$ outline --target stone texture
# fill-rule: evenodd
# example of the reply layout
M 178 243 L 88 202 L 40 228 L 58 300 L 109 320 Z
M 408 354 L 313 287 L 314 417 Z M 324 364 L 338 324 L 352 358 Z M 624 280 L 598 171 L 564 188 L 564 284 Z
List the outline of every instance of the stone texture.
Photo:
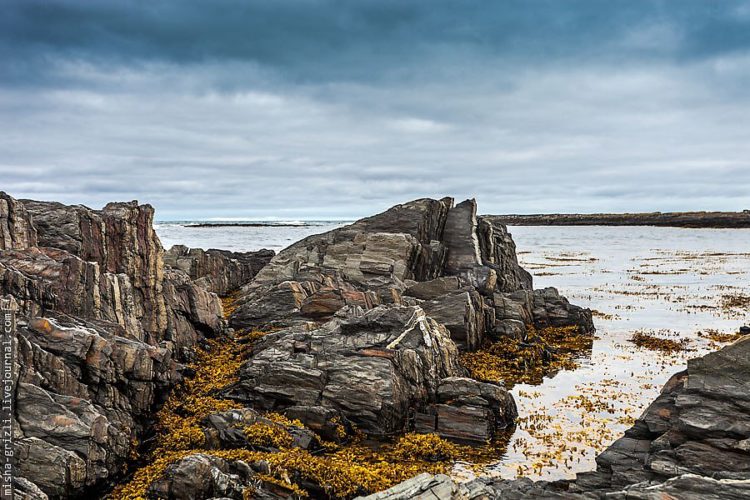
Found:
M 131 288 L 129 310 L 122 312 L 139 318 L 140 325 L 150 343 L 159 342 L 167 325 L 167 313 L 163 295 L 162 283 L 163 279 L 162 246 L 152 226 L 154 211 L 150 205 L 139 205 L 136 201 L 125 203 L 110 203 L 99 212 L 80 205 L 68 206 L 57 203 L 24 200 L 23 204 L 32 215 L 34 223 L 38 230 L 39 246 L 56 248 L 78 257 L 83 261 L 98 264 L 99 274 L 125 275 Z M 107 295 L 108 280 L 100 280 L 101 294 Z M 115 288 L 109 293 L 116 298 L 118 292 Z
M 276 484 L 267 483 L 260 479 L 251 465 L 241 461 L 230 461 L 204 454 L 194 454 L 181 459 L 169 466 L 162 476 L 154 481 L 149 488 L 148 493 L 151 498 L 168 499 L 195 499 L 224 498 L 242 500 L 249 497 L 243 495 L 246 489 L 251 494 L 251 498 L 264 499 L 289 499 L 294 498 L 292 491 Z
M 172 360 L 170 351 L 124 337 L 121 327 L 114 324 L 61 317 L 34 318 L 19 325 L 17 343 L 18 370 L 16 396 L 16 435 L 21 457 L 18 466 L 20 475 L 34 481 L 46 494 L 69 496 L 99 484 L 116 474 L 130 451 L 130 441 L 141 428 L 141 423 L 151 416 L 158 393 L 180 379 L 179 366 Z
M 369 434 L 385 436 L 404 429 L 411 410 L 436 400 L 439 383 L 442 378 L 463 374 L 457 363 L 457 349 L 445 327 L 426 316 L 422 308 L 391 305 L 377 307 L 360 316 L 352 315 L 332 320 L 315 329 L 293 328 L 267 335 L 256 345 L 253 355 L 243 366 L 240 372 L 241 381 L 227 392 L 229 396 L 260 410 L 281 410 L 299 405 L 318 406 L 335 410 Z
M 185 272 L 192 280 L 209 291 L 224 296 L 250 282 L 255 276 L 271 259 L 275 253 L 271 250 L 262 250 L 255 252 L 235 252 L 213 249 L 206 250 L 195 248 L 189 248 L 183 245 L 175 245 L 164 254 L 164 261 L 166 265 Z
M 164 270 L 162 246 L 152 228 L 153 208 L 135 203 L 111 203 L 102 210 L 44 202 L 18 201 L 0 192 L 0 294 L 18 310 L 15 377 L 17 405 L 14 420 L 19 476 L 16 488 L 19 497 L 37 498 L 40 494 L 55 497 L 82 497 L 105 486 L 118 478 L 131 450 L 131 442 L 144 434 L 170 387 L 182 379 L 183 366 L 178 361 L 190 359 L 193 347 L 207 336 L 218 336 L 224 329 L 220 300 L 178 270 Z
M 4 192 L 0 192 L 0 250 L 13 249 L 23 249 L 35 246 L 37 245 L 37 235 L 36 230 L 31 220 L 31 216 L 22 204 Z
M 488 334 L 498 337 L 513 329 L 504 321 L 515 320 L 530 324 L 581 324 L 583 333 L 593 332 L 590 311 L 572 306 L 553 289 L 533 294 L 531 277 L 518 263 L 513 242 L 505 227 L 476 216 L 476 202 L 468 199 L 454 207 L 452 198 L 438 200 L 422 199 L 394 207 L 382 213 L 321 235 L 311 236 L 280 252 L 242 291 L 240 305 L 231 318 L 231 325 L 237 328 L 266 327 L 284 327 L 328 320 L 344 307 L 355 305 L 365 310 L 384 304 L 418 305 L 450 329 L 453 338 L 462 349 L 473 350 L 479 348 Z

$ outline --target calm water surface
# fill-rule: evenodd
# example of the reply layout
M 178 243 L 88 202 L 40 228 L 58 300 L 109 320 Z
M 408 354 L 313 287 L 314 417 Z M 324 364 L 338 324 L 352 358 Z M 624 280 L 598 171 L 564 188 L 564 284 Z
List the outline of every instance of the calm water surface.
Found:
M 591 355 L 579 360 L 579 367 L 547 377 L 541 385 L 518 385 L 511 389 L 518 403 L 521 420 L 501 461 L 481 469 L 480 474 L 555 479 L 573 477 L 576 472 L 595 469 L 594 457 L 627 429 L 658 394 L 663 383 L 674 373 L 685 368 L 688 358 L 699 356 L 724 345 L 705 337 L 709 330 L 731 334 L 748 321 L 747 309 L 733 305 L 733 299 L 750 297 L 750 230 L 726 230 L 632 227 L 510 227 L 522 265 L 534 275 L 535 288 L 555 286 L 574 303 L 596 310 L 597 335 Z M 210 228 L 186 228 L 183 223 L 157 223 L 156 228 L 166 248 L 177 243 L 199 248 L 220 248 L 242 251 L 270 248 L 277 251 L 302 238 L 341 226 L 343 222 L 316 222 L 311 225 L 294 227 Z M 684 343 L 685 349 L 671 355 L 639 348 L 628 340 L 637 330 Z M 459 478 L 474 474 L 468 466 L 458 465 L 453 473 Z

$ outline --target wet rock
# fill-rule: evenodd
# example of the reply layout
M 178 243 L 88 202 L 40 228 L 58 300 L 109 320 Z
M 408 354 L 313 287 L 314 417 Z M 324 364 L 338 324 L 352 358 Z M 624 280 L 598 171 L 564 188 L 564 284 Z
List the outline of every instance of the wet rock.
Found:
M 272 250 L 262 250 L 255 252 L 234 252 L 212 249 L 206 250 L 195 248 L 189 248 L 183 245 L 175 245 L 164 254 L 164 263 L 168 266 L 185 272 L 197 284 L 209 291 L 224 296 L 246 284 L 268 263 L 275 254 Z
M 387 490 L 364 497 L 359 497 L 360 500 L 398 500 L 415 499 L 419 500 L 450 499 L 455 498 L 458 491 L 458 486 L 446 475 L 434 475 L 427 473 L 423 473 L 399 484 Z
M 377 307 L 363 314 L 334 319 L 315 329 L 293 328 L 268 335 L 256 344 L 254 354 L 243 366 L 240 372 L 240 382 L 228 392 L 229 396 L 253 407 L 266 410 L 281 410 L 296 406 L 320 406 L 338 411 L 365 432 L 375 435 L 387 435 L 404 429 L 410 410 L 435 400 L 440 379 L 463 373 L 457 362 L 457 349 L 445 328 L 427 316 L 421 308 L 390 305 Z
M 661 480 L 686 473 L 712 477 L 716 479 L 750 479 L 750 453 L 740 444 L 750 436 L 750 338 L 744 338 L 718 351 L 689 361 L 687 371 L 675 375 L 665 386 L 661 394 L 649 407 L 630 430 L 597 458 L 597 472 L 582 476 L 584 481 L 621 486 L 645 480 Z
M 430 405 L 426 412 L 418 414 L 416 421 L 416 431 L 424 433 L 436 433 L 445 438 L 463 442 L 485 442 L 495 437 L 497 431 L 513 425 L 515 419 L 518 415 L 513 397 L 501 385 L 477 381 L 462 377 L 451 377 L 441 380 L 438 390 L 436 404 Z
M 164 473 L 149 486 L 148 493 L 150 497 L 162 499 L 191 499 L 226 498 L 236 500 L 247 498 L 268 499 L 290 499 L 295 497 L 293 491 L 275 482 L 270 484 L 257 474 L 252 465 L 239 460 L 230 461 L 206 454 L 194 454 L 183 458 L 170 465 Z
M 275 448 L 272 443 L 266 444 L 255 443 L 248 439 L 245 430 L 250 426 L 257 424 L 264 426 L 273 432 L 288 435 L 289 443 L 292 447 L 310 450 L 316 450 L 320 448 L 314 433 L 310 430 L 292 425 L 283 425 L 260 415 L 257 411 L 247 408 L 242 408 L 223 412 L 213 413 L 206 418 L 201 426 L 205 435 L 206 440 L 204 446 L 209 449 L 253 448 L 265 450 Z
M 534 324 L 537 328 L 541 329 L 549 327 L 560 327 L 564 326 L 577 325 L 581 333 L 590 333 L 595 331 L 591 311 L 571 304 L 565 297 L 561 296 L 555 288 L 549 287 L 544 289 L 534 290 L 533 299 L 533 318 Z

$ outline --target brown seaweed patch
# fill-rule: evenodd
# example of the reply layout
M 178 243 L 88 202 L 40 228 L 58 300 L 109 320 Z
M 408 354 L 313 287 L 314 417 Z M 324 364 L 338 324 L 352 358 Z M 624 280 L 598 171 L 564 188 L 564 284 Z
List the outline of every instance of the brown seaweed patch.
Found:
M 686 339 L 676 340 L 659 337 L 651 333 L 642 330 L 634 333 L 629 340 L 631 342 L 640 348 L 667 353 L 673 353 L 685 350 L 689 341 Z
M 461 354 L 461 362 L 474 379 L 496 382 L 503 381 L 509 388 L 517 383 L 540 384 L 545 376 L 551 375 L 562 369 L 574 369 L 578 366 L 574 358 L 590 352 L 593 342 L 593 336 L 580 333 L 578 326 L 560 327 L 550 327 L 538 331 L 529 325 L 526 337 L 522 340 L 506 338 L 496 342 L 489 342 L 480 350 Z

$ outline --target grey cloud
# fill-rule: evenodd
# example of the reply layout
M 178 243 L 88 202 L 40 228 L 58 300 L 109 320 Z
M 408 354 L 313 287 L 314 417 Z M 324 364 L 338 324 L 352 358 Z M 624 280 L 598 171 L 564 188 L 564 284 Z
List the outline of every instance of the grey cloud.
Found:
M 750 101 L 750 7 L 748 2 L 538 1 L 477 2 L 344 1 L 204 2 L 28 2 L 8 2 L 0 22 L 0 163 L 1 187 L 17 196 L 53 199 L 99 206 L 113 199 L 138 199 L 155 205 L 161 218 L 218 217 L 356 217 L 417 196 L 477 197 L 484 212 L 644 210 L 744 208 L 750 188 Z

